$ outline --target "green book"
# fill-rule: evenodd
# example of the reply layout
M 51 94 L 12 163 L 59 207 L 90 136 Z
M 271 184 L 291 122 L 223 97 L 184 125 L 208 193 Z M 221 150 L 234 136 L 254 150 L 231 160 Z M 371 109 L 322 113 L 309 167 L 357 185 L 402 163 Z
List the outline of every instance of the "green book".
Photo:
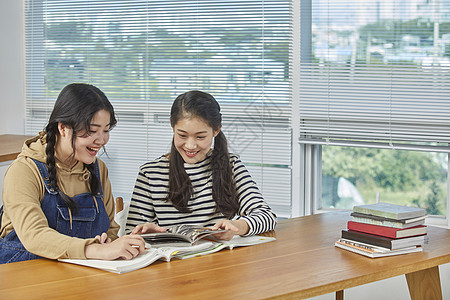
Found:
M 378 216 L 392 219 L 399 220 L 414 218 L 423 216 L 427 215 L 425 209 L 414 207 L 405 206 L 388 203 L 379 202 L 381 203 L 354 206 L 352 211 L 359 213 Z

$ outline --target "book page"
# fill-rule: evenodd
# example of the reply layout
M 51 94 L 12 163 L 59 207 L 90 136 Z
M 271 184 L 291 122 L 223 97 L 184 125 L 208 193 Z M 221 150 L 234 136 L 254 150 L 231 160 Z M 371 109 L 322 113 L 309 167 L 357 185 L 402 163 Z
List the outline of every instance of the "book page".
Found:
M 222 243 L 229 248 L 232 249 L 235 247 L 245 246 L 249 246 L 277 240 L 273 237 L 257 236 L 259 235 L 249 236 L 244 236 L 246 237 L 235 235 L 231 240 L 227 241 L 220 240 L 221 244 Z
M 203 250 L 196 253 L 189 253 L 177 255 L 175 256 L 180 259 L 185 259 L 193 257 L 198 256 L 214 253 L 226 248 L 231 250 L 235 247 L 255 245 L 276 240 L 276 238 L 272 237 L 259 236 L 257 235 L 244 237 L 236 235 L 229 241 L 214 239 L 210 240 L 214 240 L 209 248 Z M 202 240 L 198 242 L 205 242 Z M 212 237 L 208 237 L 209 240 Z
M 158 249 L 155 248 L 145 249 L 145 252 L 130 260 L 116 259 L 118 260 L 107 260 L 85 259 L 61 259 L 58 261 L 69 263 L 81 265 L 100 269 L 120 274 L 123 273 L 141 268 L 149 265 L 162 257 Z
M 189 239 L 192 243 L 206 236 L 215 234 L 228 231 L 222 229 L 212 230 L 211 228 L 199 226 L 186 225 L 182 224 L 183 225 L 174 226 L 168 229 L 169 232 L 180 234 L 188 237 Z
M 184 255 L 188 255 L 198 253 L 209 249 L 213 247 L 213 243 L 214 242 L 201 240 L 197 244 L 190 246 L 181 247 L 163 246 L 157 246 L 155 247 L 164 258 L 164 260 L 169 261 L 170 261 L 172 257 L 178 257 Z
M 178 225 L 167 228 L 167 232 L 161 233 L 151 233 L 141 234 L 145 241 L 150 244 L 154 246 L 161 246 L 174 247 L 189 246 L 193 244 L 202 238 L 219 233 L 227 231 L 222 229 L 214 230 L 210 228 L 199 226 L 186 225 Z

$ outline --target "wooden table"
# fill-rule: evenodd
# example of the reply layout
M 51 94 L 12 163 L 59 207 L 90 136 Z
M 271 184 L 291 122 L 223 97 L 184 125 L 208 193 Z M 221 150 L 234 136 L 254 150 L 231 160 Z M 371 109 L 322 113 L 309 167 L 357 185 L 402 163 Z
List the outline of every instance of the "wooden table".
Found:
M 429 241 L 424 252 L 374 259 L 362 256 L 334 247 L 334 241 L 340 237 L 340 230 L 346 227 L 346 221 L 350 218 L 348 212 L 333 212 L 279 221 L 274 234 L 278 241 L 259 245 L 228 250 L 200 257 L 183 260 L 174 260 L 170 262 L 157 262 L 143 269 L 120 275 L 96 269 L 42 259 L 31 261 L 0 265 L 0 294 L 2 299 L 53 299 L 58 298 L 73 299 L 247 299 L 275 298 L 280 299 L 300 299 L 335 292 L 338 298 L 343 295 L 342 290 L 391 277 L 406 274 L 409 287 L 413 299 L 440 299 L 441 293 L 438 265 L 450 262 L 450 230 L 428 226 Z
M 4 135 L 0 135 L 0 162 L 2 162 L 16 159 L 17 156 L 21 151 L 24 141 L 29 138 L 31 138 L 34 136 L 22 135 L 16 135 L 6 134 Z

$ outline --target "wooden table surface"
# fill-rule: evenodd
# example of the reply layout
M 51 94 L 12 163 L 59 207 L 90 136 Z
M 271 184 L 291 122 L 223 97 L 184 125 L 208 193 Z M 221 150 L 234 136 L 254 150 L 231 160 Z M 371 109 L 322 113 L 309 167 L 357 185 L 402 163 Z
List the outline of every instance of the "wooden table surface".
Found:
M 424 247 L 424 252 L 372 259 L 334 247 L 334 243 L 340 236 L 340 231 L 346 227 L 346 221 L 350 219 L 349 212 L 331 212 L 322 214 L 284 220 L 280 221 L 275 231 L 268 234 L 276 237 L 277 241 L 264 244 L 221 251 L 217 253 L 185 260 L 174 260 L 170 262 L 157 262 L 145 268 L 120 275 L 96 269 L 43 259 L 0 265 L 0 291 L 1 299 L 122 299 L 255 299 L 268 298 L 301 299 L 334 292 L 387 278 L 409 273 L 408 284 L 416 286 L 414 299 L 428 299 L 430 286 L 436 286 L 435 274 L 438 265 L 450 262 L 450 230 L 428 226 L 429 243 Z M 433 273 L 431 282 L 415 275 L 422 275 Z M 438 282 L 436 291 L 440 291 L 439 274 L 437 273 Z M 420 282 L 426 282 L 425 291 Z
M 32 138 L 34 136 L 22 135 L 16 135 L 7 134 L 3 135 L 0 135 L 0 162 L 2 162 L 16 159 L 17 155 L 21 152 L 22 146 L 25 140 L 29 138 Z

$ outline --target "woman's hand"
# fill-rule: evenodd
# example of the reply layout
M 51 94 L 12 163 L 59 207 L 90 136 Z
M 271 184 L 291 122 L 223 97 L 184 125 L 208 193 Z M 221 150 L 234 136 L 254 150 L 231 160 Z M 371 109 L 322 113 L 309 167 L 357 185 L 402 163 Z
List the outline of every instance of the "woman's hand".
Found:
M 142 237 L 139 235 L 132 234 L 123 236 L 111 242 L 110 240 L 108 243 L 108 239 L 104 239 L 104 243 L 97 243 L 91 244 L 85 247 L 85 252 L 86 258 L 91 259 L 113 260 L 118 258 L 125 259 L 131 259 L 142 253 L 145 249 L 145 243 Z M 101 236 L 97 236 L 101 242 L 103 234 Z
M 242 220 L 234 220 L 222 219 L 217 222 L 212 228 L 213 230 L 222 229 L 228 230 L 229 231 L 225 232 L 214 234 L 215 237 L 222 240 L 229 240 L 235 235 L 243 235 L 249 232 L 249 227 L 246 221 Z
M 94 238 L 98 240 L 100 244 L 108 243 L 112 242 L 111 241 L 110 237 L 109 239 L 106 232 L 103 232 L 101 236 L 99 235 L 98 235 Z
M 161 227 L 154 223 L 147 222 L 147 223 L 139 225 L 138 225 L 132 230 L 131 234 L 140 234 L 149 233 L 162 232 L 166 232 L 167 229 L 165 227 Z

